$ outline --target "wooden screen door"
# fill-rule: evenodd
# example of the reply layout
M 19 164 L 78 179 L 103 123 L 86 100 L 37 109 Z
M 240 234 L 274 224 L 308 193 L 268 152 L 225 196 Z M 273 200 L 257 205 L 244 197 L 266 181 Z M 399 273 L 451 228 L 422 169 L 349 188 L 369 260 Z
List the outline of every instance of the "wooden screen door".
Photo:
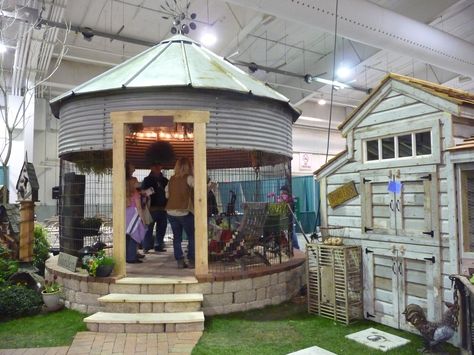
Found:
M 474 170 L 461 170 L 459 185 L 458 197 L 461 201 L 460 206 L 460 232 L 459 246 L 461 259 L 461 273 L 470 275 L 474 273 Z

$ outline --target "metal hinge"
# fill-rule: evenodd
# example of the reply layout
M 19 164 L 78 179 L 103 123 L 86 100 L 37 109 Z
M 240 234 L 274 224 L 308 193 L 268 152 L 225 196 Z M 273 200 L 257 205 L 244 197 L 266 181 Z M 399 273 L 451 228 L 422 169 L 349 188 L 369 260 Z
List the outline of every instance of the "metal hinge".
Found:
M 373 229 L 368 227 L 364 227 L 364 231 L 366 232 L 374 230 Z
M 366 254 L 371 253 L 373 253 L 373 251 L 367 248 L 365 248 L 365 252 Z
M 366 318 L 374 318 L 376 317 L 368 312 L 366 312 Z
M 422 179 L 423 179 L 431 181 L 432 179 L 432 175 L 430 174 L 427 175 L 419 177 Z
M 434 235 L 434 231 L 433 230 L 429 232 L 422 232 L 422 234 L 426 235 L 430 235 L 433 239 Z
M 424 260 L 431 261 L 433 263 L 435 263 L 436 259 L 435 260 L 435 256 L 430 257 L 432 258 L 424 258 Z
M 371 182 L 373 180 L 369 180 L 365 178 L 363 178 L 363 182 L 364 184 L 368 182 Z

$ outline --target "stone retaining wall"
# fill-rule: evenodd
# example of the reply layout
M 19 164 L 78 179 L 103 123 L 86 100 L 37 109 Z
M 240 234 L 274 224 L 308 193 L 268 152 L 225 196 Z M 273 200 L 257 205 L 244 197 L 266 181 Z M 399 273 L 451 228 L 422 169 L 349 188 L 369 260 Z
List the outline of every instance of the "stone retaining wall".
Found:
M 110 284 L 115 284 L 115 278 L 111 277 L 106 277 L 96 278 L 89 276 L 85 270 L 81 270 L 81 272 L 72 272 L 57 265 L 58 256 L 51 257 L 46 261 L 45 274 L 45 279 L 52 279 L 53 275 L 57 276 L 57 282 L 63 286 L 63 291 L 66 307 L 83 313 L 92 314 L 99 311 L 104 311 L 104 307 L 99 304 L 97 298 L 110 293 Z
M 172 290 L 154 290 L 163 293 L 202 293 L 204 297 L 202 309 L 205 315 L 221 314 L 260 308 L 269 305 L 279 304 L 288 300 L 298 293 L 302 286 L 306 284 L 306 278 L 304 258 L 295 260 L 285 267 L 280 267 L 274 270 L 268 269 L 263 272 L 237 276 L 231 275 L 234 279 L 215 281 L 201 281 L 196 284 L 183 284 L 171 286 Z M 58 284 L 64 285 L 65 307 L 89 314 L 106 310 L 98 303 L 97 298 L 110 293 L 122 293 L 124 285 L 115 284 L 115 277 L 96 278 L 90 277 L 85 271 L 73 273 L 57 265 L 57 257 L 52 257 L 46 261 L 45 279 L 50 279 L 56 274 Z M 146 288 L 144 293 L 152 291 Z
M 204 315 L 209 315 L 222 314 L 261 308 L 268 305 L 277 305 L 290 299 L 298 293 L 302 286 L 306 284 L 305 262 L 300 264 L 291 269 L 272 274 L 241 279 L 240 280 L 218 281 L 202 283 L 195 286 L 200 288 L 204 296 L 203 309 Z

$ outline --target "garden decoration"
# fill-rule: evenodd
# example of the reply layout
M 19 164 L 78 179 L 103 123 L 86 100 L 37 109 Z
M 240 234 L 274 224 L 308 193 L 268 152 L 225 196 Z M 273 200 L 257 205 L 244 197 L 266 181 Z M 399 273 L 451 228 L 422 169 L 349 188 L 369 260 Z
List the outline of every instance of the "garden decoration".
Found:
M 105 277 L 109 276 L 112 272 L 115 264 L 113 257 L 106 255 L 104 250 L 99 250 L 96 255 L 87 255 L 83 257 L 83 264 L 85 268 L 88 272 L 90 276 L 97 277 Z
M 53 280 L 46 280 L 44 288 L 41 294 L 42 294 L 43 301 L 45 305 L 48 312 L 60 310 L 63 306 L 63 304 L 61 301 L 62 292 L 62 288 L 60 284 L 56 282 L 57 278 L 55 274 Z
M 420 333 L 424 339 L 425 347 L 423 351 L 427 350 L 432 351 L 437 351 L 442 344 L 452 338 L 458 326 L 458 321 L 459 305 L 455 303 L 444 302 L 448 309 L 443 314 L 441 322 L 431 322 L 427 320 L 424 309 L 420 306 L 416 304 L 409 304 L 403 313 L 407 322 L 413 325 Z
M 39 185 L 33 164 L 28 162 L 25 155 L 25 161 L 22 168 L 16 185 L 17 193 L 17 197 L 20 204 L 20 217 L 19 260 L 24 263 L 30 263 L 33 261 L 34 227 L 34 212 L 35 204 L 38 200 L 38 193 Z

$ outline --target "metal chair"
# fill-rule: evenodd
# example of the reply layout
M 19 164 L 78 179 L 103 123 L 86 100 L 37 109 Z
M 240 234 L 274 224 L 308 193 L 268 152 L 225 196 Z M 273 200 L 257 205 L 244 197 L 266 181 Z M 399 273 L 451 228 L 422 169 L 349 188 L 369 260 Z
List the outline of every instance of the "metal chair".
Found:
M 264 202 L 249 202 L 242 204 L 244 212 L 242 220 L 236 232 L 233 233 L 232 239 L 225 243 L 222 250 L 222 254 L 223 260 L 238 260 L 242 268 L 246 268 L 247 263 L 253 255 L 261 262 L 265 263 L 267 265 L 271 265 L 267 258 L 255 248 L 261 244 L 263 233 L 263 229 L 268 212 L 268 205 Z

